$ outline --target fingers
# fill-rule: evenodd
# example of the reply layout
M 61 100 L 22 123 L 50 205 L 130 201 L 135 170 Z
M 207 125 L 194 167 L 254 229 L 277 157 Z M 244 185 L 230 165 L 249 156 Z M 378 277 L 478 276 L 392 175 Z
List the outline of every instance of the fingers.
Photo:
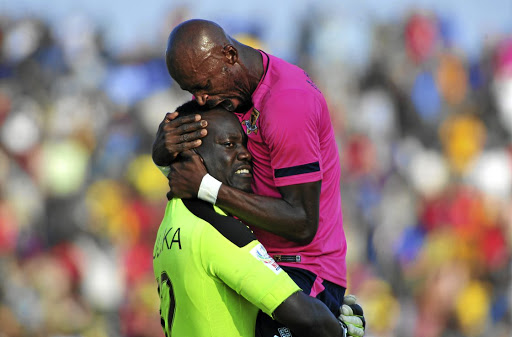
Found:
M 357 303 L 357 299 L 355 295 L 350 294 L 345 296 L 344 297 L 343 304 L 352 305 L 350 304 L 355 304 Z
M 342 315 L 346 315 L 346 316 L 350 315 L 354 315 L 352 308 L 349 306 L 344 304 L 340 309 L 340 314 Z
M 171 112 L 167 112 L 164 119 L 164 122 L 167 123 L 173 120 L 178 116 L 178 112 L 174 111 L 176 112 L 169 113 Z
M 351 314 L 356 315 L 363 316 L 363 310 L 361 306 L 357 303 L 357 299 L 356 296 L 350 294 L 344 297 L 343 306 L 347 306 L 350 307 L 353 313 Z
M 350 325 L 347 326 L 348 331 L 348 335 L 350 336 L 359 337 L 363 337 L 364 335 L 364 329 L 362 329 L 362 328 Z
M 167 150 L 171 153 L 176 153 L 176 154 L 199 147 L 202 142 L 199 138 L 199 140 L 195 140 L 191 142 L 177 143 L 179 144 L 173 143 L 175 142 L 169 141 L 169 143 L 166 139 L 166 146 Z
M 199 119 L 200 120 L 194 120 L 186 123 L 182 123 L 176 128 L 182 133 L 190 133 L 198 130 L 202 130 L 207 126 L 207 122 L 208 121 Z M 180 119 L 176 120 L 180 122 Z M 197 115 L 195 116 L 200 116 L 198 115 Z
M 348 315 L 348 316 L 342 314 L 337 318 L 346 324 L 348 331 L 348 335 L 353 336 L 361 337 L 364 336 L 365 329 L 364 331 L 364 329 L 365 323 L 361 317 L 357 316 Z
M 349 328 L 349 334 L 353 336 L 363 336 L 366 324 L 362 307 L 358 304 L 356 296 L 352 295 L 348 295 L 344 297 L 343 305 L 340 308 L 340 314 L 339 319 L 346 323 Z M 351 333 L 351 329 L 353 330 Z
M 353 304 L 349 305 L 354 315 L 362 316 L 364 315 L 362 307 L 359 304 L 355 303 L 357 304 Z
M 198 114 L 191 115 L 185 116 L 180 116 L 178 119 L 178 115 L 177 111 L 172 113 L 167 113 L 165 117 L 164 121 L 169 128 L 173 129 L 188 124 L 194 123 L 200 126 L 201 128 L 201 116 Z
M 168 152 L 172 154 L 176 154 L 188 150 L 198 147 L 202 143 L 200 139 L 207 135 L 207 131 L 205 128 L 207 125 L 207 121 L 201 120 L 201 116 L 197 114 L 189 116 L 184 116 L 177 118 L 177 113 L 168 113 L 166 116 L 165 122 L 163 126 L 163 131 L 165 134 L 165 146 Z
M 203 129 L 202 129 L 195 131 L 181 134 L 176 138 L 180 143 L 191 142 L 192 142 L 206 136 L 207 132 L 207 130 Z
M 340 319 L 348 325 L 354 325 L 359 327 L 363 327 L 363 322 L 360 316 L 349 315 L 345 315 L 343 314 L 339 316 Z
M 167 113 L 164 122 L 163 128 L 166 133 L 170 133 L 174 135 L 180 135 L 188 133 L 191 133 L 195 131 L 199 131 L 203 129 L 207 126 L 207 122 L 205 120 L 201 120 L 201 116 L 197 114 L 176 118 L 177 113 Z

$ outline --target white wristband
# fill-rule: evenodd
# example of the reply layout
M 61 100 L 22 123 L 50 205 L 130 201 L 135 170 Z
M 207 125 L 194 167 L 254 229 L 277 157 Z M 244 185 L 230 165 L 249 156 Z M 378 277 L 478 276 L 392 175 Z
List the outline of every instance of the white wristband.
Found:
M 217 199 L 218 193 L 222 183 L 207 173 L 202 179 L 199 189 L 197 197 L 202 200 L 215 204 Z

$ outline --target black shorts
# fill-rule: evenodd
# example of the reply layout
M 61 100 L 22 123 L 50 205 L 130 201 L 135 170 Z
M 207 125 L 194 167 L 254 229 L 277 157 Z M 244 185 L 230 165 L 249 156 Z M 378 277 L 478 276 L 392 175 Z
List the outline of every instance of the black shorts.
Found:
M 324 280 L 321 283 L 324 289 L 315 296 L 317 298 L 323 302 L 333 313 L 337 318 L 339 315 L 339 309 L 342 305 L 346 289 L 329 281 Z M 281 324 L 274 320 L 269 316 L 261 311 L 258 312 L 255 337 L 291 337 L 293 336 L 290 330 Z M 316 275 L 310 271 L 299 268 L 283 266 L 281 266 L 303 291 L 305 293 L 309 295 L 317 279 Z

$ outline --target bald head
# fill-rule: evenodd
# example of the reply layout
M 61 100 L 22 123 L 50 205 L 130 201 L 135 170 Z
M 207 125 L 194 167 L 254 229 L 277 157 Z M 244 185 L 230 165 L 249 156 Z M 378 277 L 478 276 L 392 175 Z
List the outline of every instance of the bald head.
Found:
M 256 88 L 263 73 L 263 64 L 260 52 L 233 39 L 216 23 L 205 20 L 194 19 L 186 21 L 175 27 L 169 37 L 166 52 L 166 62 L 169 73 L 182 89 L 188 91 L 195 96 L 198 103 L 211 108 L 220 104 L 228 111 L 244 110 L 252 105 L 252 93 Z
M 176 51 L 176 48 L 188 47 L 189 48 L 211 48 L 213 44 L 222 45 L 229 42 L 229 38 L 221 27 L 217 24 L 211 21 L 198 19 L 193 19 L 184 22 L 175 27 L 169 36 L 167 48 L 167 53 L 172 53 Z
M 168 38 L 166 53 L 166 61 L 169 72 L 174 79 L 176 75 L 181 75 L 182 70 L 190 70 L 188 69 L 182 69 L 185 63 L 195 66 L 202 64 L 208 56 L 215 52 L 221 52 L 222 48 L 232 42 L 230 37 L 224 31 L 220 26 L 213 22 L 205 20 L 193 19 L 184 22 L 175 27 Z

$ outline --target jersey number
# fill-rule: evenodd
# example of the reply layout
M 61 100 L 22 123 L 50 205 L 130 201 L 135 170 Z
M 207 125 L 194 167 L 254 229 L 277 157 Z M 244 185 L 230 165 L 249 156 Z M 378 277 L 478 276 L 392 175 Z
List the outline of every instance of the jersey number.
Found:
M 166 337 L 171 337 L 171 333 L 172 325 L 175 313 L 175 298 L 172 283 L 169 277 L 166 272 L 162 272 L 160 279 L 158 283 L 158 291 L 160 298 L 160 308 L 161 324 L 165 333 Z

